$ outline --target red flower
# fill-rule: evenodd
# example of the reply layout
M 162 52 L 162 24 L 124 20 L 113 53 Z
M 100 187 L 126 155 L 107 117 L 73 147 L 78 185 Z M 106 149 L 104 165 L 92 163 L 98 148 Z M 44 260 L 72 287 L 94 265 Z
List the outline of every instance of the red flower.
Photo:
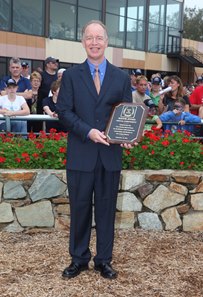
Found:
M 45 152 L 43 152 L 42 155 L 43 158 L 46 158 L 47 157 L 47 153 Z
M 31 131 L 28 135 L 28 138 L 31 139 L 36 139 L 36 134 L 35 134 L 32 132 Z
M 30 157 L 26 157 L 25 160 L 26 164 L 27 163 L 30 161 Z
M 30 155 L 26 152 L 25 152 L 21 154 L 23 158 L 28 158 L 29 156 Z
M 170 153 L 171 157 L 172 156 L 176 153 L 172 151 Z
M 65 158 L 62 162 L 63 165 L 66 165 L 67 161 Z
M 44 147 L 45 146 L 41 143 L 36 143 L 36 148 L 39 149 L 43 149 Z
M 53 139 L 57 141 L 59 141 L 61 138 L 60 134 L 55 134 Z
M 33 153 L 32 156 L 37 159 L 38 157 L 39 159 L 39 154 L 35 153 Z
M 49 132 L 52 134 L 57 132 L 58 131 L 54 128 L 51 128 Z
M 170 142 L 168 140 L 164 140 L 161 144 L 165 147 L 169 146 Z
M 191 141 L 189 139 L 185 138 L 183 138 L 182 141 L 184 143 L 189 143 Z
M 143 150 L 147 150 L 148 148 L 148 146 L 147 145 L 143 145 L 141 146 Z
M 131 155 L 129 154 L 131 153 L 130 150 L 125 150 L 125 154 L 127 155 Z
M 6 158 L 4 157 L 0 157 L 0 163 L 4 163 L 6 160 Z
M 64 147 L 60 147 L 59 150 L 60 153 L 65 153 L 66 152 L 66 148 Z
M 22 162 L 21 161 L 21 159 L 19 158 L 15 158 L 15 161 L 18 163 Z
M 183 164 L 184 166 L 184 162 L 182 161 L 178 164 L 182 166 Z

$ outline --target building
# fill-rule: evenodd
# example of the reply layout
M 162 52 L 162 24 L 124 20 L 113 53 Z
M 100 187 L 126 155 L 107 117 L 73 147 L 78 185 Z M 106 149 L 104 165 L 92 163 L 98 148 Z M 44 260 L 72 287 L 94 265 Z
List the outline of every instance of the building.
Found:
M 195 65 L 181 58 L 182 33 L 183 31 L 182 24 L 183 18 L 184 0 L 34 0 L 0 0 L 0 77 L 8 72 L 8 62 L 11 57 L 16 56 L 29 63 L 31 70 L 41 67 L 43 68 L 43 62 L 47 56 L 53 56 L 60 60 L 60 67 L 68 67 L 81 62 L 85 59 L 85 53 L 80 42 L 81 38 L 81 31 L 84 24 L 91 19 L 97 19 L 101 20 L 106 24 L 109 34 L 109 46 L 106 53 L 107 59 L 119 67 L 128 70 L 138 68 L 142 69 L 144 74 L 150 77 L 152 73 L 157 72 L 173 74 L 171 73 L 177 73 L 186 80 L 193 80 L 194 67 L 202 65 Z

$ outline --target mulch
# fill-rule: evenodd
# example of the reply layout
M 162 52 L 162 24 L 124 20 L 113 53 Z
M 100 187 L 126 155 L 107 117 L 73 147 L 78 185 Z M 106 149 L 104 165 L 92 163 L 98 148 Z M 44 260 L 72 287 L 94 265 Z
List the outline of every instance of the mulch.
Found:
M 119 296 L 146 297 L 203 297 L 203 233 L 154 232 L 135 229 L 137 230 L 116 230 L 114 251 L 113 266 L 119 273 L 117 280 L 107 280 L 102 278 L 99 273 L 96 273 L 93 268 L 93 264 L 91 261 L 89 271 L 82 272 L 78 277 L 68 280 L 64 280 L 61 276 L 62 270 L 69 264 L 70 260 L 68 252 L 68 232 L 58 231 L 39 233 L 12 233 L 0 232 L 0 297 L 115 297 Z M 94 256 L 95 251 L 95 230 L 92 231 L 91 249 Z

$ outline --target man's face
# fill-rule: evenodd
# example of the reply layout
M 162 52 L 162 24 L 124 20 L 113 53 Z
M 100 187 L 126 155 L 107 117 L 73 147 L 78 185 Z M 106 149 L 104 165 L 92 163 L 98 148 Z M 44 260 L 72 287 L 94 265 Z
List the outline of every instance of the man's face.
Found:
M 51 62 L 47 63 L 46 67 L 50 70 L 55 71 L 58 69 L 58 63 L 56 62 Z
M 82 41 L 83 47 L 85 48 L 87 55 L 88 59 L 93 63 L 95 63 L 99 64 L 103 61 L 104 57 L 104 53 L 106 48 L 108 45 L 108 39 L 104 30 L 101 25 L 97 24 L 90 24 L 86 29 Z
M 148 82 L 147 81 L 143 79 L 144 80 L 141 80 L 137 83 L 136 88 L 137 86 L 137 91 L 141 94 L 145 94 L 148 84 Z
M 10 71 L 12 77 L 15 78 L 20 78 L 20 76 L 22 71 L 22 67 L 21 65 L 16 63 L 12 63 L 9 67 L 9 71 Z

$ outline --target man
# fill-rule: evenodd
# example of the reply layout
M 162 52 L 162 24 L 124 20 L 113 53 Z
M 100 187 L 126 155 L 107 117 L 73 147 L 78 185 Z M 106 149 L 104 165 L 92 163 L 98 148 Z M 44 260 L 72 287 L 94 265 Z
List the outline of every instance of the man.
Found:
M 131 81 L 131 88 L 132 92 L 136 90 L 136 80 L 138 76 L 142 75 L 142 73 L 140 69 L 134 69 L 136 70 L 132 70 L 131 73 L 130 77 Z
M 23 62 L 21 63 L 22 69 L 21 75 L 26 78 L 29 79 L 30 79 L 29 68 L 29 64 L 27 62 Z
M 22 96 L 26 99 L 28 99 L 32 98 L 32 90 L 31 85 L 29 80 L 21 75 L 22 70 L 21 61 L 19 58 L 11 58 L 9 64 L 9 70 L 11 74 L 10 76 L 5 76 L 0 82 L 0 94 L 2 95 L 6 95 L 6 93 L 7 81 L 12 78 L 16 82 L 18 87 L 17 90 L 17 94 L 18 96 Z
M 96 247 L 96 254 L 94 258 L 94 266 L 95 270 L 100 272 L 103 277 L 110 279 L 116 278 L 117 274 L 111 265 L 114 236 L 114 225 L 116 206 L 117 193 L 119 184 L 120 172 L 122 168 L 122 147 L 131 148 L 132 146 L 128 144 L 109 144 L 104 133 L 108 121 L 110 117 L 113 106 L 121 101 L 128 102 L 132 101 L 131 89 L 129 76 L 123 71 L 114 66 L 107 61 L 104 56 L 105 50 L 108 45 L 108 38 L 106 28 L 100 21 L 91 21 L 84 26 L 82 33 L 82 43 L 87 55 L 87 60 L 83 63 L 65 71 L 63 75 L 62 82 L 57 103 L 58 116 L 61 121 L 69 131 L 68 141 L 67 164 L 67 180 L 69 193 L 71 216 L 69 252 L 72 258 L 71 264 L 63 272 L 63 277 L 69 278 L 77 276 L 82 271 L 88 269 L 88 264 L 91 258 L 91 254 L 89 246 L 92 222 L 92 205 L 94 196 L 94 208 L 97 240 Z
M 53 57 L 49 56 L 51 57 L 46 58 L 45 63 L 45 69 L 41 74 L 42 78 L 41 85 L 38 92 L 37 112 L 39 114 L 43 114 L 43 109 L 42 102 L 44 98 L 48 97 L 49 92 L 51 88 L 51 84 L 55 81 L 57 80 L 57 75 L 58 63 L 59 61 Z
M 191 113 L 198 115 L 202 118 L 203 118 L 203 85 L 199 85 L 201 86 L 196 87 L 190 96 L 191 97 L 189 99 L 191 104 L 190 109 Z
M 146 91 L 148 87 L 148 82 L 147 78 L 143 75 L 139 76 L 138 76 L 136 80 L 136 89 L 132 94 L 134 104 L 135 103 L 143 103 L 146 99 L 150 99 L 150 98 L 146 93 Z

